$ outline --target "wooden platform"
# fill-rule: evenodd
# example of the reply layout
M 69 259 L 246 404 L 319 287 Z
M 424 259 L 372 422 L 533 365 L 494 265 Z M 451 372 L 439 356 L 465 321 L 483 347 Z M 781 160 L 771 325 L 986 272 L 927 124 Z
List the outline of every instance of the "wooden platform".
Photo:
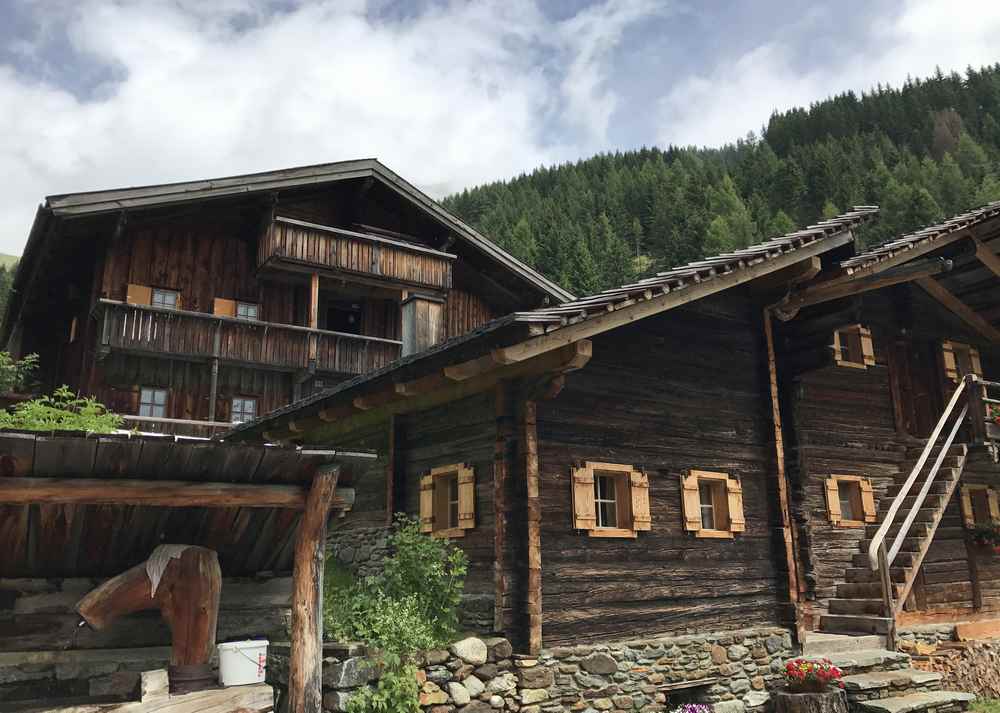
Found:
M 169 693 L 168 674 L 163 670 L 143 672 L 141 680 L 141 700 L 134 702 L 103 704 L 87 704 L 64 707 L 31 709 L 40 713 L 245 713 L 266 713 L 273 710 L 273 688 L 266 684 L 255 684 L 225 688 L 216 688 L 189 693 L 173 695 Z

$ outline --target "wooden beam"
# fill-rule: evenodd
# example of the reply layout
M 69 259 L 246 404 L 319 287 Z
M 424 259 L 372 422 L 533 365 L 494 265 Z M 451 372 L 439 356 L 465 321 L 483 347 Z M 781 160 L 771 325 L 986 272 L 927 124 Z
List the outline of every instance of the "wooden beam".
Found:
M 352 415 L 317 426 L 307 434 L 309 439 L 316 442 L 330 442 L 359 428 L 376 424 L 391 415 L 420 411 L 494 388 L 498 382 L 549 372 L 556 374 L 581 368 L 588 362 L 592 353 L 592 343 L 586 339 L 543 354 L 536 358 L 500 367 L 460 382 L 453 382 L 432 391 L 415 396 L 401 397 L 367 411 L 354 411 Z
M 976 247 L 976 256 L 985 266 L 997 276 L 1000 277 L 1000 256 L 993 252 L 991 248 L 980 240 L 977 236 L 973 236 L 973 241 Z
M 524 470 L 526 485 L 527 539 L 528 572 L 527 585 L 526 610 L 528 617 L 528 654 L 537 655 L 542 649 L 542 586 L 541 553 L 541 502 L 539 484 L 539 465 L 537 441 L 537 420 L 536 401 L 526 400 L 522 404 L 521 423 L 521 443 L 523 448 Z
M 508 492 L 509 464 L 513 427 L 512 420 L 508 414 L 509 402 L 507 385 L 502 382 L 496 385 L 494 393 L 495 423 L 494 466 L 493 472 L 494 548 L 494 631 L 506 631 L 505 602 L 508 587 L 507 568 L 507 532 L 509 516 Z
M 443 372 L 445 377 L 452 380 L 460 381 L 477 376 L 500 365 L 511 364 L 521 359 L 515 358 L 509 358 L 504 349 L 495 349 L 481 357 L 455 365 L 444 368 Z
M 318 329 L 319 303 L 319 273 L 313 272 L 310 276 L 309 322 L 310 329 Z
M 984 337 L 995 343 L 1000 343 L 1000 332 L 967 305 L 961 301 L 939 283 L 932 278 L 923 278 L 916 281 L 918 285 L 934 298 L 972 327 Z
M 326 534 L 326 524 L 338 477 L 338 470 L 327 470 L 316 475 L 310 488 L 295 544 L 294 555 L 291 628 L 291 645 L 289 665 L 289 713 L 315 713 L 322 710 L 322 603 Z
M 902 270 L 878 276 L 866 276 L 846 281 L 839 281 L 835 284 L 820 283 L 795 293 L 779 306 L 784 313 L 793 312 L 805 307 L 852 296 L 894 285 L 934 276 L 951 270 L 953 262 L 949 260 L 937 260 L 913 269 Z
M 857 279 L 864 276 L 877 274 L 914 260 L 960 240 L 970 238 L 973 234 L 972 230 L 967 227 L 929 241 L 922 244 L 918 244 L 906 250 L 901 250 L 891 257 L 869 265 L 847 269 L 844 275 L 828 284 L 833 284 Z
M 92 505 L 130 505 L 160 507 L 218 507 L 279 508 L 302 510 L 306 504 L 306 489 L 300 486 L 182 481 L 14 477 L 0 479 L 0 504 L 69 504 Z M 332 506 L 339 509 L 347 503 L 341 498 L 334 498 Z
M 551 332 L 502 349 L 504 358 L 511 361 L 524 360 L 582 339 L 586 339 L 614 328 L 623 326 L 746 283 L 853 241 L 853 235 L 849 230 L 839 234 L 816 241 L 793 251 L 756 265 L 717 276 L 711 279 L 641 301 L 629 307 L 592 316 L 577 323 L 556 329 Z
M 822 269 L 821 257 L 813 256 L 763 277 L 754 282 L 753 289 L 760 291 L 768 290 L 808 281 L 815 277 Z

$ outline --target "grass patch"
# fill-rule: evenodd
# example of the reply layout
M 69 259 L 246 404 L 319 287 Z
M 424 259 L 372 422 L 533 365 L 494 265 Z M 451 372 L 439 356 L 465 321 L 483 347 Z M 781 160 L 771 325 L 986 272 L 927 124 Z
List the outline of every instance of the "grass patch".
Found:
M 973 702 L 970 709 L 976 713 L 1000 713 L 1000 699 L 981 699 Z

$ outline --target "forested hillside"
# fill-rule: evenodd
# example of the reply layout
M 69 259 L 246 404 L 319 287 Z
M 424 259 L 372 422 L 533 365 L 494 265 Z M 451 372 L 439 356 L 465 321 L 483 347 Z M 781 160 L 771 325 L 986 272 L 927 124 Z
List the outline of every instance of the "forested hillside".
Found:
M 516 179 L 477 187 L 445 199 L 445 205 L 507 249 L 575 293 L 585 294 L 710 254 L 748 245 L 864 203 L 882 206 L 882 217 L 860 237 L 869 244 L 1000 198 L 1000 66 L 910 81 L 901 88 L 880 87 L 860 97 L 849 92 L 801 109 L 773 115 L 761 138 L 753 135 L 719 149 L 668 148 L 599 155 L 576 163 L 539 169 Z

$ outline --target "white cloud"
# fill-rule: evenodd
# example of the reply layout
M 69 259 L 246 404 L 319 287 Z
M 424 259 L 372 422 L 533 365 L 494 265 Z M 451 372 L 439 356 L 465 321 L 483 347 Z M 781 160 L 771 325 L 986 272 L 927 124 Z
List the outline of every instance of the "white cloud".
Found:
M 663 144 L 719 146 L 765 124 L 773 111 L 802 106 L 840 92 L 869 90 L 877 83 L 899 85 L 909 77 L 929 76 L 938 65 L 946 71 L 993 63 L 998 60 L 996 38 L 1000 33 L 1000 3 L 990 0 L 962 3 L 960 11 L 952 0 L 906 0 L 898 13 L 870 24 L 867 37 L 845 42 L 845 51 L 835 59 L 801 70 L 802 60 L 794 57 L 792 44 L 800 45 L 809 41 L 807 32 L 826 31 L 836 18 L 815 15 L 807 19 L 813 27 L 797 26 L 778 33 L 788 39 L 762 44 L 734 59 L 722 56 L 709 70 L 679 82 L 660 100 L 658 140 Z
M 438 194 L 602 148 L 614 99 L 601 67 L 628 25 L 653 8 L 639 3 L 593 8 L 558 24 L 546 19 L 532 0 L 432 5 L 403 20 L 375 20 L 362 0 L 314 2 L 270 15 L 261 0 L 228 0 L 224 3 L 166 0 L 86 0 L 55 7 L 76 52 L 112 69 L 123 79 L 84 101 L 59 86 L 20 76 L 13 67 L 0 65 L 0 106 L 18 108 L 0 112 L 0 164 L 8 186 L 0 200 L 0 251 L 20 252 L 36 205 L 45 194 L 207 177 L 375 155 L 408 179 Z M 599 108 L 581 136 L 574 138 L 575 123 L 567 124 L 568 139 L 558 145 L 544 139 L 542 117 L 561 116 L 568 106 L 574 117 L 592 102 Z M 543 71 L 546 58 L 558 57 L 556 73 Z M 559 76 L 563 65 L 570 68 L 565 81 Z

